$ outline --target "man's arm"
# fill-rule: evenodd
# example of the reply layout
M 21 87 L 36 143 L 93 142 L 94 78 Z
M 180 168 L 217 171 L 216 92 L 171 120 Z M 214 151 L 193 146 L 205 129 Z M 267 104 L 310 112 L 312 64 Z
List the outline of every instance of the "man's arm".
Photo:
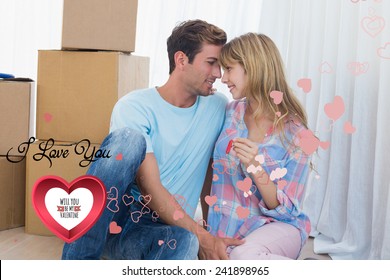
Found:
M 243 243 L 243 241 L 229 238 L 221 238 L 215 237 L 205 230 L 202 226 L 198 224 L 189 216 L 186 213 L 161 183 L 157 161 L 153 153 L 147 153 L 143 162 L 141 165 L 137 174 L 137 182 L 143 195 L 151 195 L 150 208 L 158 212 L 161 219 L 167 224 L 179 226 L 188 230 L 195 234 L 198 238 L 200 246 L 200 250 L 199 255 L 201 259 L 228 259 L 226 252 L 226 247 L 230 245 L 239 245 Z M 174 220 L 175 211 L 179 211 L 183 213 L 182 218 Z

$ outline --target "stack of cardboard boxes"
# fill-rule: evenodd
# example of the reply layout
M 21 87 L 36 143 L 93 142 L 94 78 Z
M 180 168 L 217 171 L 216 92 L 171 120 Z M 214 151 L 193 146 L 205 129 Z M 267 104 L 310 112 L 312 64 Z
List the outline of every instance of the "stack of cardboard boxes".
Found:
M 25 178 L 26 162 L 23 156 L 23 151 L 24 145 L 20 146 L 22 143 L 28 141 L 29 137 L 34 135 L 34 118 L 35 114 L 34 107 L 34 94 L 35 84 L 31 81 L 22 81 L 18 80 L 10 81 L 0 80 L 0 126 L 1 130 L 0 137 L 0 230 L 10 229 L 24 225 L 25 215 Z M 19 152 L 19 146 L 22 152 Z
M 85 174 L 89 166 L 83 167 L 81 161 L 92 153 L 93 149 L 97 150 L 109 131 L 111 112 L 118 99 L 132 90 L 148 87 L 149 58 L 136 56 L 131 54 L 135 48 L 135 37 L 138 0 L 64 0 L 62 50 L 41 50 L 38 54 L 36 133 L 37 142 L 31 144 L 26 159 L 26 212 L 25 229 L 27 233 L 45 235 L 52 235 L 37 216 L 32 206 L 31 193 L 34 184 L 38 178 L 48 175 L 55 175 L 60 176 L 69 182 L 80 176 Z M 86 153 L 79 154 L 75 152 L 75 145 L 81 141 Z M 70 154 L 66 157 L 61 156 L 66 149 Z M 43 153 L 49 157 L 33 156 Z

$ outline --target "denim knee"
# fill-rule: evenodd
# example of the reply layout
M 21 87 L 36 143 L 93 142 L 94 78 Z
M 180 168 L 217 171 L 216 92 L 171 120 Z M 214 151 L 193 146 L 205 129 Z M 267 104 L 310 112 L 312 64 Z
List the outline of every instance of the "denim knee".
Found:
M 120 149 L 124 152 L 129 151 L 134 152 L 134 150 L 138 151 L 142 153 L 145 153 L 146 147 L 146 141 L 144 137 L 141 132 L 135 130 L 127 127 L 117 129 L 112 132 L 107 136 L 106 140 L 107 140 L 111 143 L 115 143 L 120 144 L 116 147 L 120 147 Z M 135 150 L 134 147 L 138 147 Z
M 197 257 L 199 249 L 199 242 L 197 236 L 193 233 L 183 228 L 178 227 L 176 230 L 175 235 L 177 243 L 178 248 L 180 248 L 180 254 L 179 259 L 188 260 L 193 260 L 197 259 Z

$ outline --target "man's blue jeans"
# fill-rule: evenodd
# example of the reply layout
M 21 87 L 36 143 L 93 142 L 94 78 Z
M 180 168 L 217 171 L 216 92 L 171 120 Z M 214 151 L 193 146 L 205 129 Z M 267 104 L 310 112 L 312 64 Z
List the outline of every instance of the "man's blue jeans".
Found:
M 91 229 L 83 236 L 71 243 L 64 244 L 62 259 L 98 259 L 102 257 L 110 259 L 125 259 L 129 260 L 150 259 L 196 259 L 199 247 L 197 236 L 181 227 L 166 225 L 159 219 L 157 214 L 146 206 L 146 201 L 131 201 L 130 185 L 134 180 L 140 165 L 145 158 L 146 144 L 144 137 L 137 131 L 127 128 L 123 128 L 110 133 L 103 142 L 100 149 L 110 151 L 111 158 L 101 158 L 93 162 L 87 173 L 97 177 L 104 183 L 107 191 L 107 205 L 101 217 Z M 110 224 L 114 221 L 123 229 L 117 234 L 110 234 L 109 230 Z

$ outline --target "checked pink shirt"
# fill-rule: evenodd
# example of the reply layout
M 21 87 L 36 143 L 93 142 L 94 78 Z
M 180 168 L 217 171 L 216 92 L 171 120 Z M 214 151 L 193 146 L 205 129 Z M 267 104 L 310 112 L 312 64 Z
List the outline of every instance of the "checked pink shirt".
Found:
M 214 150 L 213 177 L 213 182 L 210 196 L 216 196 L 218 201 L 209 208 L 208 222 L 212 234 L 222 237 L 233 237 L 242 239 L 256 229 L 267 223 L 278 221 L 284 222 L 292 225 L 299 229 L 303 246 L 310 232 L 310 219 L 301 211 L 304 187 L 308 175 L 310 158 L 296 145 L 283 144 L 279 136 L 272 133 L 265 136 L 263 143 L 258 144 L 260 154 L 264 156 L 265 161 L 262 165 L 263 169 L 270 175 L 272 171 L 280 171 L 279 176 L 272 176 L 273 181 L 277 187 L 277 198 L 280 204 L 277 208 L 271 210 L 267 208 L 254 182 L 247 193 L 237 188 L 249 175 L 232 151 L 226 155 L 226 148 L 230 140 L 238 137 L 247 139 L 248 133 L 244 120 L 244 116 L 246 104 L 245 100 L 231 102 L 227 107 L 225 123 Z M 297 134 L 306 128 L 291 118 L 285 122 L 285 138 L 292 142 L 297 141 Z

